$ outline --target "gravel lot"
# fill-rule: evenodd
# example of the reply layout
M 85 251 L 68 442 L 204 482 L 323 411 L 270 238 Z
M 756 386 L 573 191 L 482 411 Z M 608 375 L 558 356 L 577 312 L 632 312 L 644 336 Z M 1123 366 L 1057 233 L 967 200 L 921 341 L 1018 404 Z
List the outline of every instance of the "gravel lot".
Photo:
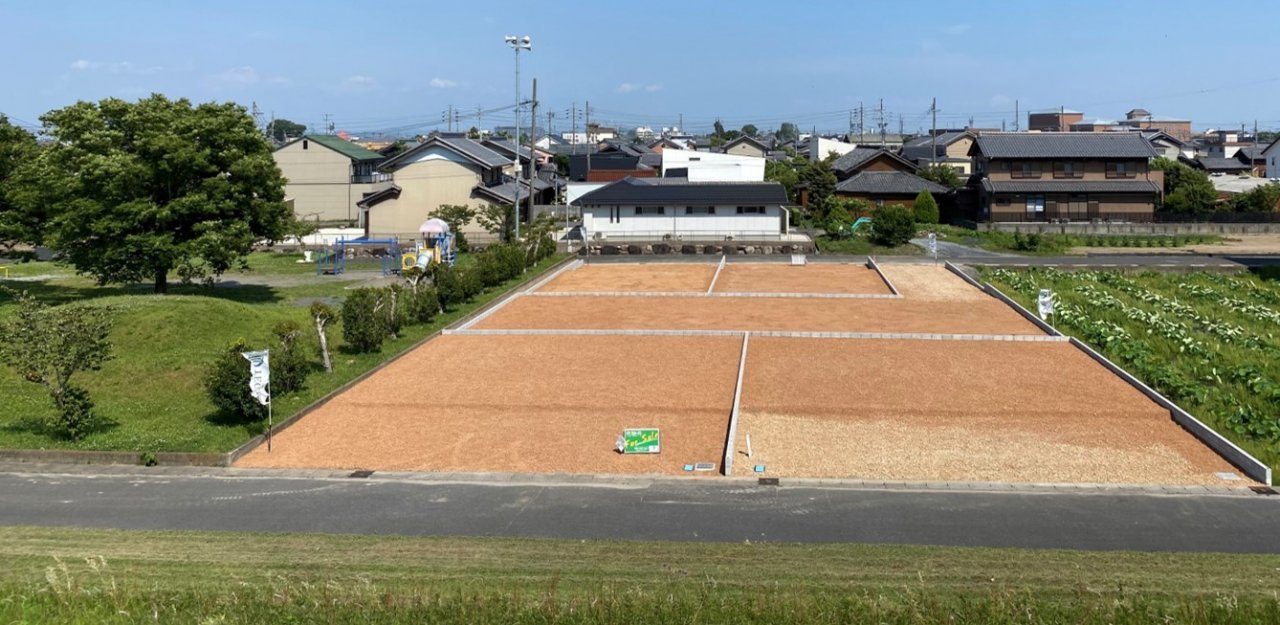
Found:
M 992 299 L 987 294 L 973 287 L 941 265 L 930 265 L 899 263 L 888 263 L 880 265 L 882 271 L 904 298 L 915 301 L 931 301 L 977 302 Z
M 538 290 L 544 291 L 569 292 L 599 292 L 603 291 L 640 292 L 707 292 L 716 269 L 716 263 L 704 263 L 600 264 L 588 264 L 571 271 L 566 271 Z
M 767 464 L 767 475 L 902 480 L 1119 483 L 1223 484 L 1213 472 L 1236 470 L 1178 426 L 1163 409 L 1067 343 L 1037 343 L 808 340 L 752 338 L 744 383 L 737 449 L 745 449 L 745 435 L 751 434 L 755 455 L 750 462 Z
M 891 292 L 876 272 L 862 264 L 832 264 L 824 263 L 795 266 L 779 263 L 761 264 L 727 263 L 715 285 L 714 292 L 818 293 L 831 294 L 890 294 Z

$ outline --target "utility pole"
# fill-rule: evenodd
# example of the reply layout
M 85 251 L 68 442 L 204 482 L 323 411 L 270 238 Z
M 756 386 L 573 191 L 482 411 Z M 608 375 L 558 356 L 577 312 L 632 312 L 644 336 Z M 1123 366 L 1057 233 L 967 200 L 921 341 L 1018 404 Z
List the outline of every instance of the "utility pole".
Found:
M 678 119 L 678 129 L 681 134 L 684 134 L 683 118 L 683 114 L 679 112 Z
M 901 142 L 904 129 L 903 115 L 900 112 L 899 119 L 899 140 Z
M 858 121 L 859 143 L 865 142 L 864 133 L 865 135 L 864 116 L 864 109 L 863 104 L 860 100 L 858 110 Z
M 251 114 L 254 121 L 255 127 L 261 129 L 265 129 L 261 121 L 262 117 L 262 113 L 257 104 L 255 100 L 252 103 Z
M 1065 116 L 1065 107 L 1062 105 L 1060 105 L 1060 115 L 1058 121 L 1058 131 L 1066 131 Z
M 479 103 L 476 107 L 476 113 L 477 123 L 476 127 L 482 136 L 483 134 L 483 120 L 482 122 L 483 111 Z
M 324 122 L 324 126 L 326 130 L 326 134 L 334 135 L 334 125 L 331 114 L 325 113 L 323 114 Z
M 846 140 L 851 139 L 853 134 L 854 128 L 854 119 L 853 110 L 850 110 L 849 113 L 848 130 L 848 134 Z
M 591 134 L 590 129 L 590 115 L 591 111 L 589 101 L 585 101 L 585 133 L 588 145 L 586 147 L 586 171 L 585 175 L 588 182 L 591 169 L 591 159 L 592 147 L 590 143 Z
M 880 147 L 884 148 L 886 144 L 886 136 L 885 138 L 886 125 L 884 117 L 883 98 L 880 98 L 877 113 L 877 122 L 879 127 L 880 137 Z
M 555 114 L 555 111 L 547 111 L 547 124 L 545 132 L 547 132 L 550 136 L 552 133 L 552 125 Z M 536 136 L 535 139 L 536 142 Z
M 538 102 L 537 97 L 537 80 L 535 77 L 532 82 L 531 115 L 529 153 L 529 167 L 528 178 L 529 194 L 527 215 L 532 218 L 535 203 L 534 192 L 534 180 L 537 172 L 536 159 L 536 155 L 534 149 L 534 142 L 536 138 L 536 129 Z M 519 223 L 519 215 L 517 212 L 517 223 Z M 517 142 L 517 153 L 519 146 Z
M 573 155 L 577 156 L 577 147 L 578 145 L 576 129 L 577 128 L 576 124 L 578 119 L 578 113 L 576 107 L 576 101 L 571 104 L 571 135 L 572 139 L 571 143 L 572 145 Z
M 932 99 L 930 111 L 932 115 L 931 134 L 931 162 L 936 164 L 937 130 L 937 116 L 936 97 Z
M 1015 111 L 1014 128 L 1014 132 L 1018 132 L 1020 129 L 1020 112 L 1019 101 L 1015 99 Z

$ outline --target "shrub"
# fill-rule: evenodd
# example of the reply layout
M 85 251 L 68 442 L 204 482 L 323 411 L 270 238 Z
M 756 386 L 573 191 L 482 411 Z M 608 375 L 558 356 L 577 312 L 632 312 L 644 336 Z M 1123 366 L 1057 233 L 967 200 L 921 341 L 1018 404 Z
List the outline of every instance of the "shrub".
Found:
M 442 311 L 451 309 L 465 301 L 466 297 L 460 279 L 459 273 L 455 268 L 445 265 L 435 265 L 433 271 L 433 281 Z
M 211 364 L 206 372 L 204 383 L 207 394 L 214 405 L 221 410 L 244 419 L 255 420 L 265 419 L 267 415 L 267 407 L 259 403 L 250 393 L 249 385 L 250 375 L 250 363 L 240 354 L 254 350 L 244 339 L 237 339 L 229 344 L 225 350 Z
M 845 206 L 838 204 L 834 204 L 827 213 L 824 228 L 829 237 L 839 239 L 849 235 L 854 219 Z
M 914 218 L 917 223 L 932 224 L 938 223 L 940 217 L 938 204 L 931 194 L 927 190 L 923 190 L 915 197 L 913 212 Z
M 485 286 L 481 280 L 479 272 L 473 269 L 458 272 L 458 277 L 460 289 L 462 296 L 462 301 L 468 301 L 478 295 L 484 290 Z
M 409 318 L 411 322 L 423 324 L 429 323 L 439 311 L 440 303 L 434 288 L 424 286 L 420 286 L 414 291 L 407 292 Z
M 384 321 L 387 333 L 391 337 L 398 337 L 404 325 L 408 323 L 408 299 L 402 286 L 398 284 L 392 284 L 383 289 L 380 294 L 382 298 L 382 306 L 380 311 L 384 317 Z
M 275 341 L 269 356 L 271 380 L 270 384 L 273 394 L 285 394 L 302 389 L 311 366 L 302 346 L 303 329 L 299 323 L 291 320 L 279 322 L 272 330 Z
M 343 341 L 358 353 L 366 353 L 379 350 L 383 341 L 387 338 L 388 332 L 385 315 L 379 315 L 382 304 L 382 294 L 379 289 L 362 288 L 353 290 L 344 302 L 341 311 Z
M 159 463 L 155 452 L 144 452 L 140 454 L 139 463 L 143 466 L 150 467 L 157 466 Z
M 915 234 L 916 230 L 912 212 L 904 206 L 896 204 L 877 208 L 873 215 L 873 224 L 872 241 L 880 245 L 894 247 L 906 244 Z

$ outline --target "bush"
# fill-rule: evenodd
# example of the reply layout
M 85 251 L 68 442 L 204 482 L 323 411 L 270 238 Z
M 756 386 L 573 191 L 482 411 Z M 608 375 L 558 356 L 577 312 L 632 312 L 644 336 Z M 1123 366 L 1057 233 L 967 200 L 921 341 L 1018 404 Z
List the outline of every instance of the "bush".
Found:
M 906 244 L 915 234 L 916 230 L 912 212 L 904 206 L 896 204 L 877 208 L 873 215 L 873 224 L 872 241 L 880 245 L 894 247 Z
M 423 286 L 419 286 L 416 291 L 407 291 L 408 307 L 408 315 L 411 322 L 423 324 L 429 323 L 439 311 L 440 303 L 434 288 Z
M 940 217 L 938 204 L 931 194 L 927 190 L 922 190 L 916 197 L 914 203 L 913 212 L 914 218 L 917 223 L 928 224 L 934 224 L 938 223 Z
M 824 229 L 829 237 L 836 239 L 840 239 L 851 234 L 850 229 L 855 220 L 845 206 L 839 204 L 835 204 L 828 210 L 824 226 Z
M 481 280 L 479 271 L 473 270 L 465 270 L 458 273 L 458 277 L 460 288 L 462 295 L 462 302 L 468 301 L 483 292 L 485 286 Z
M 381 290 L 382 304 L 380 311 L 384 317 L 384 321 L 387 333 L 391 337 L 397 337 L 408 322 L 409 317 L 408 310 L 408 298 L 402 286 L 398 284 L 393 284 Z
M 250 363 L 242 356 L 242 352 L 255 351 L 244 339 L 237 339 L 231 343 L 208 368 L 204 381 L 206 391 L 213 404 L 222 411 L 250 420 L 264 420 L 267 415 L 267 408 L 251 396 L 249 387 L 250 373 Z
M 358 353 L 366 353 L 379 350 L 383 341 L 387 338 L 388 332 L 385 315 L 379 314 L 383 297 L 380 289 L 360 288 L 351 292 L 344 302 L 341 311 L 343 341 Z
M 466 297 L 460 279 L 459 272 L 454 268 L 447 265 L 435 265 L 432 278 L 442 310 L 450 310 L 465 301 Z
M 308 360 L 302 345 L 303 328 L 296 321 L 280 321 L 271 331 L 275 339 L 275 344 L 271 350 L 269 359 L 271 379 L 270 384 L 273 394 L 285 394 L 300 390 L 305 386 L 306 377 L 312 366 Z

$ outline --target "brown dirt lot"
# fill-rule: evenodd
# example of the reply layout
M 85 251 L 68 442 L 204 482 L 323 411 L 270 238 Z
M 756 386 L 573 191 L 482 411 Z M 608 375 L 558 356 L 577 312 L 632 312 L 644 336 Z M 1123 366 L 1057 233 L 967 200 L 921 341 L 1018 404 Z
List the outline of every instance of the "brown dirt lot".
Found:
M 899 263 L 885 263 L 880 265 L 881 269 L 905 299 L 920 301 L 980 301 L 992 299 L 988 295 L 972 286 L 942 266 Z
M 545 291 L 568 292 L 632 291 L 649 292 L 659 291 L 674 292 L 688 291 L 693 292 L 707 292 L 716 269 L 716 263 L 695 264 L 655 263 L 651 264 L 588 264 L 571 271 L 566 271 L 538 290 Z
M 445 336 L 433 340 L 351 388 L 275 437 L 272 453 L 261 446 L 239 460 L 235 466 L 482 472 L 680 474 L 685 463 L 708 461 L 721 465 L 742 340 L 735 338 L 679 337 Z M 663 453 L 652 455 L 619 455 L 612 449 L 616 438 L 627 427 L 661 427 Z
M 710 298 L 665 297 L 570 297 L 519 297 L 476 325 L 475 329 L 664 329 L 943 333 L 966 334 L 1015 334 L 1038 335 L 1044 333 L 998 300 L 988 297 L 978 301 L 947 301 L 917 302 L 907 299 Z
M 945 342 L 790 339 L 752 338 L 744 380 L 737 450 L 745 450 L 745 435 L 751 434 L 755 456 L 747 462 L 767 464 L 766 475 L 936 481 L 1223 484 L 1213 473 L 1236 470 L 1174 423 L 1169 414 L 1068 343 Z
M 818 263 L 796 266 L 778 263 L 763 263 L 749 264 L 727 263 L 716 282 L 714 291 L 723 293 L 742 292 L 850 294 L 892 294 L 877 272 L 861 264 L 834 264 Z

